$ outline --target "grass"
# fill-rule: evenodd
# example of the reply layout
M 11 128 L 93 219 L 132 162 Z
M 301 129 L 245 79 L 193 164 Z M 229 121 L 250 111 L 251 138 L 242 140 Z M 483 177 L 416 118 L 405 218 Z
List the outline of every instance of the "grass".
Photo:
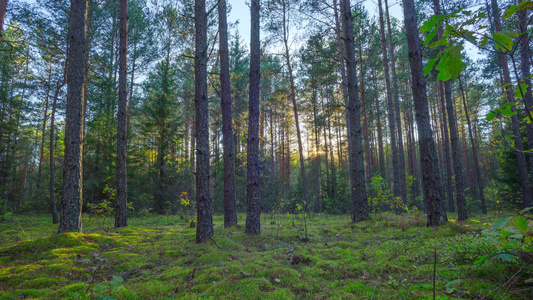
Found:
M 291 226 L 286 215 L 277 215 L 272 218 L 263 215 L 261 236 L 244 235 L 244 215 L 240 214 L 239 225 L 224 230 L 222 216 L 216 216 L 214 241 L 199 245 L 195 243 L 195 231 L 177 216 L 148 216 L 130 218 L 128 228 L 113 229 L 113 218 L 101 219 L 84 217 L 84 234 L 55 234 L 57 227 L 45 216 L 17 216 L 0 224 L 0 299 L 48 299 L 57 298 L 84 299 L 193 299 L 395 299 L 433 299 L 434 250 L 437 254 L 435 283 L 436 299 L 473 298 L 487 296 L 493 299 L 531 299 L 532 287 L 524 282 L 533 275 L 531 267 L 512 277 L 522 266 L 518 263 L 510 264 L 491 259 L 478 266 L 474 262 L 482 255 L 496 251 L 497 247 L 480 236 L 479 231 L 487 227 L 485 223 L 499 219 L 496 215 L 476 216 L 470 221 L 460 224 L 451 222 L 439 228 L 427 228 L 422 214 L 406 214 L 399 216 L 392 214 L 372 215 L 370 220 L 352 225 L 348 216 L 314 215 L 308 222 L 308 240 L 304 239 L 303 221 L 293 217 Z

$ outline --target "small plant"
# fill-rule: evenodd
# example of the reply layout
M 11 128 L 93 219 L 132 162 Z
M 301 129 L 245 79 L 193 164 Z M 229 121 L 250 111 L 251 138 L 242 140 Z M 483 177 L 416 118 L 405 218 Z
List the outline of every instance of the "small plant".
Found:
M 91 203 L 87 204 L 90 214 L 90 221 L 92 217 L 92 216 L 96 216 L 95 225 L 101 230 L 105 230 L 106 220 L 107 222 L 107 216 L 114 210 L 110 201 L 106 200 L 103 201 L 99 203 Z
M 75 299 L 90 300 L 94 299 L 107 300 L 114 300 L 117 298 L 112 297 L 114 291 L 122 289 L 124 280 L 123 277 L 113 276 L 111 281 L 102 283 L 94 286 L 90 289 L 90 293 L 81 293 L 77 292 L 73 293 L 70 293 L 71 297 Z
M 505 261 L 511 261 L 516 258 L 519 258 L 527 263 L 533 262 L 533 220 L 524 214 L 529 213 L 533 210 L 533 206 L 520 211 L 516 211 L 517 215 L 516 217 L 507 217 L 503 218 L 498 221 L 491 224 L 491 228 L 481 231 L 486 238 L 486 240 L 498 246 L 499 250 L 495 254 L 482 256 L 477 262 L 481 262 L 490 257 L 495 256 Z

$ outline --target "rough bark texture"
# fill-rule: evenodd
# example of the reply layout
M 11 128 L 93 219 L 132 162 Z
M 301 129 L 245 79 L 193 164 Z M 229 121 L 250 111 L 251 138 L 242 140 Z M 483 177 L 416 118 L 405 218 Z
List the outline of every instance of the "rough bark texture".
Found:
M 81 221 L 82 189 L 83 182 L 82 171 L 84 99 L 83 87 L 84 83 L 84 60 L 86 40 L 86 34 L 87 0 L 71 0 L 71 9 L 68 41 L 70 46 L 68 70 L 67 73 L 67 103 L 65 121 L 65 149 L 63 171 L 63 194 L 60 224 L 57 232 L 80 232 L 82 227 Z
M 341 0 L 340 6 L 343 28 L 347 77 L 348 101 L 346 104 L 346 110 L 348 137 L 348 145 L 350 168 L 351 196 L 353 204 L 352 221 L 357 222 L 362 221 L 368 218 L 368 204 L 366 192 L 366 185 L 362 138 L 362 133 L 360 119 L 360 109 L 358 93 L 355 52 L 352 17 L 349 0 Z
M 8 0 L 0 0 L 0 43 L 2 42 L 3 36 L 3 28 L 6 12 L 7 8 Z
M 407 204 L 406 170 L 405 165 L 405 159 L 403 138 L 400 108 L 399 101 L 399 90 L 396 71 L 396 64 L 392 36 L 392 32 L 388 4 L 388 0 L 384 0 L 387 20 L 387 25 L 389 45 L 389 50 L 391 62 L 391 69 L 394 93 L 394 102 L 395 116 L 397 135 L 398 149 L 399 186 L 400 194 L 402 198 L 403 204 Z
M 449 146 L 449 142 L 448 127 L 446 115 L 444 112 L 446 111 L 445 105 L 444 94 L 444 90 L 443 83 L 439 81 L 439 95 L 441 107 L 443 122 L 444 144 L 444 152 L 445 160 L 446 170 L 446 191 L 448 203 L 448 210 L 451 212 L 455 212 L 455 206 L 453 196 L 452 171 L 451 158 Z
M 515 153 L 517 158 L 517 165 L 519 173 L 522 190 L 523 204 L 524 207 L 528 207 L 533 205 L 533 195 L 529 181 L 528 176 L 526 159 L 525 157 L 520 130 L 520 123 L 516 114 L 511 117 L 512 129 L 514 136 L 514 148 L 516 149 Z M 502 53 L 499 53 L 499 57 L 503 74 L 504 85 L 508 85 L 505 89 L 508 102 L 514 104 L 515 100 L 511 87 L 511 79 L 508 64 L 508 60 L 506 54 Z M 498 4 L 496 0 L 491 0 L 492 10 L 494 21 L 494 26 L 496 31 L 501 31 L 502 28 Z M 511 108 L 513 112 L 516 112 L 516 108 L 513 104 Z
M 210 178 L 210 163 L 208 109 L 207 86 L 207 18 L 205 7 L 205 0 L 195 0 L 195 7 L 195 97 L 196 119 L 196 190 L 197 214 L 196 243 L 202 243 L 207 241 L 213 236 L 212 205 L 209 182 Z
M 387 100 L 388 116 L 391 144 L 392 155 L 393 175 L 393 188 L 394 196 L 397 197 L 401 194 L 400 189 L 401 191 L 400 175 L 397 146 L 398 146 L 396 138 L 396 125 L 394 115 L 394 109 L 391 90 L 390 85 L 390 79 L 388 58 L 386 46 L 385 32 L 383 15 L 382 4 L 381 0 L 378 0 L 380 30 L 381 38 L 381 45 L 385 79 L 386 87 Z
M 453 101 L 451 95 L 451 89 L 450 82 L 446 81 L 444 84 L 446 108 L 448 120 L 453 163 L 455 179 L 456 199 L 458 215 L 458 221 L 466 220 L 468 217 L 466 209 L 466 201 L 464 193 L 464 187 L 465 179 L 463 173 L 463 164 L 460 149 L 459 140 L 453 106 Z
M 524 81 L 527 85 L 527 89 L 525 90 L 524 101 L 527 108 L 530 112 L 533 108 L 533 96 L 531 84 L 531 80 L 527 77 L 530 77 L 531 73 L 530 69 L 532 61 L 531 60 L 531 54 L 529 44 L 529 33 L 525 32 L 528 30 L 527 10 L 523 9 L 518 12 L 519 29 L 521 34 L 519 42 L 521 59 L 521 67 L 522 77 Z M 533 122 L 527 125 L 526 123 L 527 128 L 528 146 L 531 151 L 533 148 Z M 530 170 L 530 174 L 533 178 L 533 158 L 530 154 L 529 160 Z M 520 3 L 525 0 L 518 0 L 519 4 Z
M 260 215 L 261 211 L 259 193 L 259 140 L 258 136 L 259 132 L 259 103 L 260 81 L 260 0 L 251 0 L 251 7 L 250 65 L 249 102 L 248 148 L 247 159 L 247 212 L 245 232 L 248 234 L 260 234 Z
M 451 146 L 455 179 L 456 198 L 458 214 L 458 221 L 466 220 L 468 217 L 466 209 L 466 201 L 464 193 L 464 187 L 465 179 L 463 173 L 463 164 L 460 151 L 459 138 L 455 118 L 453 102 L 451 92 L 451 86 L 450 81 L 444 81 L 444 91 L 448 121 Z M 441 14 L 440 0 L 434 0 L 434 9 L 436 14 Z M 443 31 L 442 27 L 440 27 L 438 33 L 438 38 L 442 37 Z M 438 49 L 443 51 L 443 45 Z
M 407 40 L 409 61 L 411 69 L 412 85 L 412 90 L 414 101 L 415 114 L 418 129 L 419 143 L 423 185 L 427 210 L 427 226 L 437 226 L 447 221 L 446 212 L 442 210 L 443 197 L 440 182 L 437 157 L 430 121 L 428 104 L 426 90 L 426 80 L 423 74 L 423 65 L 419 39 L 416 13 L 414 0 L 403 0 L 404 19 L 406 36 Z
M 119 25 L 119 62 L 118 105 L 118 112 L 117 116 L 118 120 L 117 143 L 117 193 L 115 215 L 115 228 L 127 227 L 127 174 L 126 170 L 127 124 L 127 48 L 127 42 L 128 38 L 127 31 L 127 22 L 128 0 L 120 0 Z
M 376 94 L 375 105 L 376 103 L 376 121 L 378 140 L 378 149 L 379 153 L 378 153 L 380 169 L 381 177 L 386 180 L 386 171 L 384 154 L 383 143 L 381 116 L 379 104 L 379 98 Z M 373 75 L 374 89 L 377 90 L 377 80 L 376 76 L 375 71 L 374 69 Z
M 473 155 L 474 165 L 476 174 L 475 178 L 476 184 L 478 188 L 482 209 L 483 214 L 487 213 L 486 203 L 484 195 L 482 174 L 481 173 L 481 169 L 479 164 L 479 160 L 477 146 L 474 136 L 468 110 L 467 102 L 465 94 L 462 83 L 460 75 L 458 78 L 462 97 L 465 114 L 466 119 L 467 123 L 469 136 L 471 144 Z
M 227 9 L 226 0 L 220 0 L 218 7 L 220 48 L 219 46 L 220 66 L 220 72 L 222 123 L 223 145 L 224 177 L 224 227 L 229 227 L 237 223 L 237 216 L 235 184 L 235 162 L 233 144 L 232 106 L 230 82 L 229 57 L 227 23 Z

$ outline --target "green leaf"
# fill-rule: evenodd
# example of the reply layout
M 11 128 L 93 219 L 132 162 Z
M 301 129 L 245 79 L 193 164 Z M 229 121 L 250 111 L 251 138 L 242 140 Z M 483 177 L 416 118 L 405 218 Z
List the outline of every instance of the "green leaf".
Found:
M 524 93 L 525 95 L 528 85 L 525 83 L 521 83 L 519 87 L 518 85 L 517 87 L 514 91 L 514 95 L 516 99 L 522 99 L 522 93 Z
M 528 229 L 528 222 L 524 217 L 520 216 L 518 216 L 514 223 L 518 229 L 519 229 L 521 234 L 524 234 Z
M 505 217 L 501 219 L 500 220 L 495 222 L 491 224 L 491 227 L 494 229 L 500 229 L 504 227 L 511 218 L 512 217 Z
M 420 29 L 420 32 L 423 33 L 429 31 L 434 28 L 437 23 L 440 20 L 434 19 L 433 18 L 429 20 L 424 22 Z
M 505 109 L 501 110 L 502 115 L 504 116 L 511 117 L 518 113 L 516 111 L 512 111 L 512 107 L 510 106 L 506 107 Z
M 461 279 L 457 279 L 452 281 L 451 281 L 446 284 L 446 287 L 451 286 L 449 285 L 457 284 L 461 282 Z
M 502 16 L 505 19 L 509 18 L 523 7 L 530 1 L 523 1 L 517 5 L 512 5 L 506 10 Z
M 440 52 L 436 57 L 430 60 L 429 61 L 427 65 L 423 68 L 424 74 L 426 76 L 432 71 L 436 62 L 439 58 L 440 56 Z
M 504 34 L 501 32 L 495 32 L 492 37 L 496 41 L 495 45 L 495 49 L 497 50 L 501 50 L 505 52 L 511 50 L 513 47 L 512 37 Z
M 437 77 L 439 80 L 446 81 L 452 78 L 457 78 L 461 71 L 466 65 L 463 61 L 461 51 L 463 50 L 463 46 L 464 45 L 460 44 L 456 46 L 452 45 L 445 50 L 441 59 L 439 63 L 435 69 L 439 71 L 439 73 Z
M 488 121 L 492 121 L 493 118 L 497 116 L 497 113 L 495 112 L 491 112 L 487 114 L 486 118 Z

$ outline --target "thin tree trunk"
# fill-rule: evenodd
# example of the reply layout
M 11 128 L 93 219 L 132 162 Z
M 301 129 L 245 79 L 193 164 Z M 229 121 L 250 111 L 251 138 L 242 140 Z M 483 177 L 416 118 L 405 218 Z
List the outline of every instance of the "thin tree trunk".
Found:
M 453 196 L 452 172 L 451 157 L 449 147 L 448 125 L 445 110 L 446 112 L 445 105 L 444 94 L 443 83 L 439 82 L 440 101 L 441 105 L 442 117 L 443 121 L 444 143 L 444 149 L 446 169 L 446 192 L 448 200 L 448 210 L 451 212 L 455 212 L 455 208 Z
M 132 62 L 132 69 L 130 81 L 130 93 L 127 108 L 127 118 L 126 131 L 130 126 L 131 112 L 133 104 L 133 93 L 135 73 L 136 68 L 137 50 L 137 41 L 135 40 L 134 44 Z
M 127 31 L 128 26 L 127 22 L 128 0 L 120 0 L 119 25 L 119 56 L 118 111 L 117 117 L 118 121 L 117 138 L 117 192 L 115 216 L 115 228 L 123 227 L 127 227 L 127 174 L 126 167 L 127 145 L 127 69 L 127 42 L 128 38 Z
M 353 31 L 353 25 L 351 9 L 349 0 L 341 0 L 340 7 L 342 19 L 345 51 L 345 56 L 347 75 L 348 102 L 346 104 L 346 114 L 348 134 L 348 144 L 350 168 L 351 190 L 351 196 L 353 204 L 352 221 L 357 222 L 362 221 L 368 218 L 368 204 L 366 192 L 366 184 L 362 137 L 360 118 L 360 105 L 358 97 L 358 86 L 356 68 L 355 49 Z
M 440 182 L 437 157 L 429 116 L 428 104 L 426 90 L 426 80 L 423 73 L 423 68 L 422 57 L 419 38 L 419 29 L 417 25 L 417 19 L 414 0 L 403 0 L 404 19 L 406 36 L 407 40 L 409 61 L 411 68 L 412 88 L 418 132 L 423 183 L 427 213 L 427 226 L 438 226 L 447 221 L 446 213 L 442 208 L 443 197 Z
M 68 57 L 65 57 L 65 65 L 63 74 L 63 78 L 61 82 L 57 82 L 53 100 L 50 121 L 50 135 L 49 139 L 50 165 L 49 195 L 49 204 L 52 217 L 53 224 L 59 223 L 57 208 L 55 197 L 55 150 L 54 146 L 55 134 L 55 117 L 58 97 L 61 89 L 66 83 L 67 79 Z M 67 47 L 67 53 L 68 51 L 68 45 Z
M 364 72 L 364 68 L 362 64 L 360 68 L 361 86 L 361 99 L 363 112 L 365 132 L 364 134 L 365 138 L 364 137 L 365 143 L 365 155 L 366 165 L 367 185 L 371 182 L 373 172 L 372 171 L 372 166 L 370 146 L 370 138 L 368 124 L 368 119 L 366 106 L 365 87 Z M 362 49 L 360 49 L 359 56 L 361 62 L 363 61 L 362 54 Z
M 260 215 L 261 213 L 259 189 L 259 141 L 258 137 L 259 123 L 259 107 L 260 85 L 260 0 L 251 0 L 251 18 L 250 63 L 249 103 L 248 149 L 247 156 L 247 212 L 245 232 L 248 234 L 260 234 Z
M 383 13 L 381 0 L 378 0 L 379 13 L 380 17 L 379 17 L 381 40 L 381 46 L 384 69 L 384 73 L 386 88 L 389 125 L 392 155 L 393 181 L 393 189 L 395 197 L 401 196 L 399 160 L 398 155 L 398 146 L 396 138 L 396 126 L 394 114 L 394 109 L 390 83 L 389 65 L 386 47 L 385 31 Z
M 2 42 L 3 38 L 3 27 L 6 13 L 7 9 L 8 1 L 10 0 L 0 0 L 0 43 Z
M 516 114 L 511 117 L 511 121 L 514 138 L 514 146 L 517 159 L 517 164 L 522 191 L 523 205 L 525 207 L 529 207 L 533 205 L 533 193 L 529 181 L 527 169 L 527 164 L 524 152 L 520 130 L 520 123 Z M 515 103 L 514 96 L 511 87 L 511 79 L 508 64 L 507 56 L 503 53 L 499 53 L 499 58 L 503 74 L 504 84 L 509 86 L 504 89 L 507 97 L 508 103 Z M 502 28 L 498 4 L 496 0 L 491 0 L 492 10 L 494 21 L 494 26 L 496 31 L 501 31 Z M 516 107 L 514 104 L 511 108 L 513 112 L 516 112 Z
M 303 198 L 305 211 L 308 211 L 309 200 L 307 183 L 305 165 L 305 159 L 303 149 L 303 145 L 300 128 L 299 119 L 299 115 L 296 100 L 295 84 L 291 62 L 289 49 L 288 42 L 288 24 L 287 15 L 288 13 L 285 0 L 282 0 L 283 10 L 283 39 L 285 50 L 285 57 L 288 70 L 290 85 L 290 95 L 293 108 L 295 123 L 296 130 L 297 134 L 298 146 L 300 165 L 300 169 L 302 182 L 303 192 Z
M 85 62 L 84 57 L 86 49 L 86 24 L 87 0 L 71 0 L 71 7 L 69 31 L 69 42 L 70 48 L 67 81 L 68 85 L 67 96 L 67 102 L 65 122 L 65 150 L 63 170 L 63 196 L 61 216 L 58 232 L 81 232 L 81 217 L 82 195 L 83 184 L 82 171 L 83 140 L 84 100 L 84 70 Z
M 233 138 L 232 108 L 230 75 L 229 62 L 228 37 L 227 28 L 227 13 L 226 0 L 220 0 L 218 5 L 220 45 L 219 51 L 220 61 L 220 75 L 221 97 L 222 122 L 223 140 L 224 180 L 224 227 L 227 228 L 237 223 L 236 193 L 235 188 L 235 166 Z
M 196 160 L 196 192 L 197 218 L 196 243 L 202 243 L 206 242 L 213 236 L 212 205 L 212 201 L 210 191 L 210 163 L 208 109 L 207 86 L 207 16 L 205 8 L 206 0 L 196 0 L 195 3 L 195 98 L 196 114 L 196 149 L 197 153 Z
M 41 189 L 40 188 L 42 171 L 42 167 L 44 158 L 44 153 L 45 135 L 47 119 L 48 115 L 49 99 L 50 88 L 51 84 L 52 68 L 52 63 L 50 60 L 50 66 L 48 79 L 47 90 L 44 102 L 45 102 L 43 118 L 43 121 L 41 133 L 41 141 L 39 159 L 38 171 L 37 182 L 37 190 Z
M 389 49 L 391 61 L 391 68 L 393 84 L 394 94 L 395 117 L 398 142 L 398 158 L 400 193 L 404 205 L 407 205 L 406 176 L 405 159 L 402 129 L 400 108 L 399 101 L 399 91 L 397 79 L 396 68 L 396 63 L 393 44 L 390 17 L 389 13 L 388 0 L 384 0 L 387 20 L 387 25 L 389 45 Z
M 444 91 L 448 121 L 452 155 L 455 179 L 456 198 L 458 215 L 458 220 L 461 221 L 466 220 L 468 216 L 466 209 L 466 201 L 464 193 L 464 186 L 465 182 L 463 172 L 463 164 L 460 152 L 459 140 L 453 104 L 451 86 L 450 81 L 444 81 Z M 436 14 L 441 14 L 440 0 L 434 0 L 434 9 Z M 439 27 L 438 38 L 442 37 L 443 29 Z M 444 46 L 439 48 L 442 52 Z
M 528 29 L 527 10 L 521 8 L 518 12 L 518 22 L 520 30 L 520 38 L 519 42 L 520 50 L 522 79 L 527 86 L 524 96 L 524 101 L 527 108 L 525 109 L 531 111 L 533 108 L 533 95 L 530 78 L 531 74 L 530 68 L 532 63 L 531 58 L 531 53 L 529 43 L 530 42 Z M 529 150 L 533 150 L 533 121 L 528 124 L 526 124 L 527 128 L 528 146 Z M 533 178 L 533 158 L 530 154 L 529 160 L 531 177 Z M 516 0 L 520 3 L 525 0 Z
M 379 152 L 378 157 L 379 155 L 380 174 L 383 179 L 386 180 L 386 173 L 384 153 L 383 144 L 382 128 L 381 125 L 382 124 L 381 119 L 381 115 L 379 107 L 379 97 L 376 92 L 376 97 L 375 101 L 376 107 L 376 124 L 378 136 L 378 148 Z M 374 90 L 378 90 L 377 84 L 377 80 L 376 76 L 375 71 L 375 69 L 373 73 Z
M 468 127 L 468 131 L 470 139 L 473 155 L 476 177 L 475 175 L 476 185 L 478 188 L 481 202 L 482 210 L 483 214 L 487 214 L 486 202 L 485 200 L 483 188 L 483 182 L 482 178 L 481 169 L 479 165 L 479 160 L 477 146 L 472 129 L 471 121 L 469 115 L 468 108 L 465 95 L 463 88 L 462 82 L 460 74 L 458 78 L 459 81 L 462 97 L 464 107 L 465 115 Z

